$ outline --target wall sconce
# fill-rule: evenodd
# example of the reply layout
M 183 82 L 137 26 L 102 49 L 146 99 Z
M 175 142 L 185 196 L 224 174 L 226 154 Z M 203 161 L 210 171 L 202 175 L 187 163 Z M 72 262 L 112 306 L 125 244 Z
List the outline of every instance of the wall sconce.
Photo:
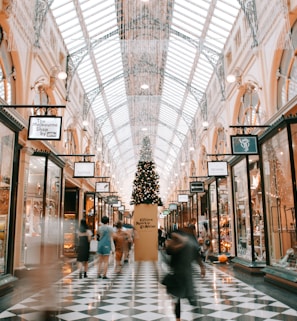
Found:
M 248 80 L 247 84 L 246 85 L 247 91 L 251 92 L 255 91 L 254 92 L 260 91 L 258 90 L 262 90 L 262 89 L 261 85 L 260 87 L 258 83 L 252 80 Z
M 67 73 L 65 71 L 64 72 L 60 66 L 54 66 L 50 68 L 50 87 L 53 88 L 55 87 L 56 81 L 57 79 L 64 80 L 67 78 Z
M 233 72 L 227 75 L 226 79 L 228 83 L 232 83 L 236 82 L 238 88 L 239 87 L 240 87 L 242 83 L 242 73 L 240 69 L 239 68 L 235 68 Z
M 87 128 L 89 124 L 88 120 L 85 119 L 85 121 L 84 119 L 82 123 L 83 127 L 83 131 L 87 131 Z
M 202 124 L 203 130 L 207 130 L 209 125 L 208 121 L 203 121 Z
M 31 90 L 33 90 L 34 89 L 36 93 L 39 93 L 45 91 L 45 89 L 46 89 L 48 85 L 46 77 L 43 76 L 39 78 L 34 82 L 33 86 L 31 86 Z

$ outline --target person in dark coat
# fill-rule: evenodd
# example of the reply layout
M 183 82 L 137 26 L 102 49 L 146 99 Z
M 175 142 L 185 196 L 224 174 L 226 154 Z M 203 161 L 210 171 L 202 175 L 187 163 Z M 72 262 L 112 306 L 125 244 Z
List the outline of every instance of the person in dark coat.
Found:
M 167 292 L 174 297 L 176 321 L 180 321 L 181 309 L 181 299 L 186 297 L 191 305 L 197 305 L 192 278 L 192 262 L 195 261 L 199 264 L 201 271 L 201 277 L 205 277 L 205 267 L 202 261 L 199 250 L 199 245 L 193 236 L 184 231 L 179 230 L 171 233 L 171 239 L 166 241 L 166 252 L 170 257 L 169 263 L 172 273 L 167 275 L 163 281 L 163 284 L 166 285 Z
M 82 273 L 84 269 L 84 275 L 85 279 L 87 277 L 88 267 L 89 256 L 90 246 L 90 242 L 92 237 L 92 233 L 89 229 L 87 224 L 85 220 L 83 218 L 80 223 L 80 225 L 78 233 L 78 249 L 77 258 L 79 273 L 79 278 L 82 278 Z

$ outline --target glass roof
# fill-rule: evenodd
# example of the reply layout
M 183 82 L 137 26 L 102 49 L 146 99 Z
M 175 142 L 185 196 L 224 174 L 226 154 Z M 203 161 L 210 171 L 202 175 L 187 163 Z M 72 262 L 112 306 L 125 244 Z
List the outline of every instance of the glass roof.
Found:
M 79 77 L 96 116 L 97 121 L 113 160 L 113 170 L 119 185 L 119 192 L 125 205 L 129 206 L 134 176 L 140 156 L 139 154 L 143 137 L 150 137 L 154 161 L 160 177 L 160 196 L 164 200 L 174 165 L 196 113 L 200 112 L 199 105 L 213 72 L 213 65 L 219 56 L 240 9 L 239 1 L 235 0 L 112 0 L 54 0 L 51 5 L 51 9 L 69 52 L 70 57 L 75 63 L 75 71 Z M 144 84 L 148 85 L 147 90 L 140 87 Z

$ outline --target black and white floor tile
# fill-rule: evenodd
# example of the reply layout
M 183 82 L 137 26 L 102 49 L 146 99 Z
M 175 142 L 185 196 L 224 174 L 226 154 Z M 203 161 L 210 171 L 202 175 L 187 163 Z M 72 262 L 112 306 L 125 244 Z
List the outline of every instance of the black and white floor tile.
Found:
M 107 280 L 98 279 L 95 266 L 90 266 L 87 278 L 79 279 L 77 270 L 55 283 L 51 289 L 37 293 L 0 313 L 0 319 L 17 321 L 26 320 L 31 321 L 35 320 L 40 321 L 45 319 L 43 310 L 49 310 L 49 317 L 45 320 L 61 320 L 72 321 L 77 320 L 90 321 L 101 320 L 114 321 L 118 320 L 125 321 L 175 321 L 171 296 L 167 295 L 166 290 L 157 279 L 164 267 L 164 263 L 142 262 L 131 262 L 125 264 L 121 274 L 114 274 L 112 265 L 110 267 Z M 297 311 L 285 304 L 257 290 L 251 286 L 223 272 L 212 265 L 207 265 L 207 276 L 201 280 L 198 267 L 195 271 L 194 279 L 198 301 L 198 306 L 191 306 L 186 300 L 182 300 L 182 320 L 221 321 L 275 321 L 280 320 L 289 321 L 297 320 Z

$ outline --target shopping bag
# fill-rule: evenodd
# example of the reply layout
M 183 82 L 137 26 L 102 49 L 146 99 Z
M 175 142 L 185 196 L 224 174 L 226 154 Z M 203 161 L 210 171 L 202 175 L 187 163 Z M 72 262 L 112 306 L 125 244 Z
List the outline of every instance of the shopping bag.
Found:
M 90 243 L 90 252 L 95 253 L 97 252 L 98 246 L 98 241 L 94 239 L 92 239 Z

